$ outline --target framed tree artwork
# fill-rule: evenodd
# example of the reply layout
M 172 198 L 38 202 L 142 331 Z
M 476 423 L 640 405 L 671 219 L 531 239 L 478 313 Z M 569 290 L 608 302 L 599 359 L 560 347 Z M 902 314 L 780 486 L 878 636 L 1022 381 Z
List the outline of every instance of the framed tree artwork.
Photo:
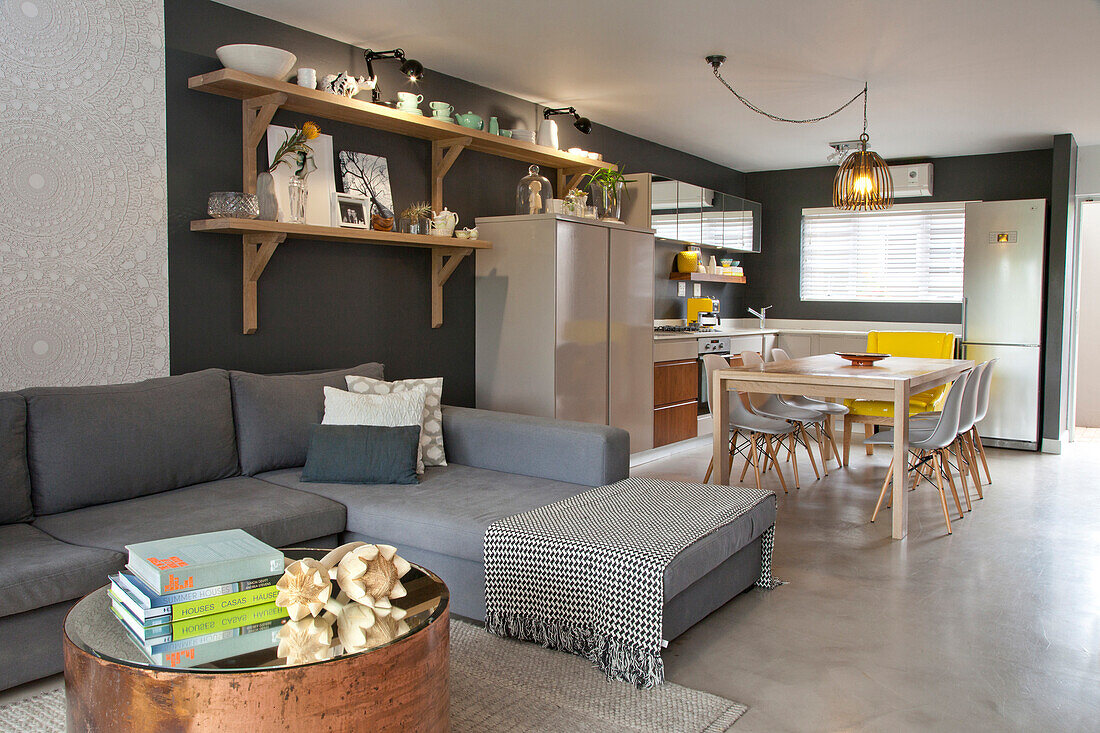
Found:
M 369 202 L 370 210 L 368 214 L 376 214 L 384 218 L 393 218 L 393 203 L 386 157 L 348 151 L 340 151 L 338 156 L 343 189 L 345 193 L 356 194 L 365 197 Z

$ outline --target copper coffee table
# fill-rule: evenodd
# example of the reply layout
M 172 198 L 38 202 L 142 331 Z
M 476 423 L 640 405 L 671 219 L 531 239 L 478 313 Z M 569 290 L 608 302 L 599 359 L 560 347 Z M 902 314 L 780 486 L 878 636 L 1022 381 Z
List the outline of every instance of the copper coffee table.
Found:
M 74 606 L 63 625 L 68 731 L 187 731 L 360 731 L 364 730 L 449 731 L 449 592 L 440 577 L 416 565 L 401 579 L 409 594 L 393 603 L 407 611 L 408 632 L 371 649 L 309 664 L 290 666 L 276 656 L 276 646 L 187 669 L 152 665 L 111 612 L 106 586 L 88 595 Z M 322 557 L 327 550 L 284 550 L 289 558 Z

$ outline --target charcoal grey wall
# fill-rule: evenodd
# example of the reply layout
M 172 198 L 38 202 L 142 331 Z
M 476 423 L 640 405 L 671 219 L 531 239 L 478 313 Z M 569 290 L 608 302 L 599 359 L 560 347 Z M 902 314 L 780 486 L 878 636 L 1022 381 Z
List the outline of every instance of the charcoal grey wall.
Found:
M 461 264 L 445 288 L 443 328 L 430 329 L 429 256 L 425 251 L 362 245 L 289 240 L 278 248 L 259 282 L 259 332 L 246 336 L 241 333 L 241 241 L 230 236 L 189 232 L 189 220 L 204 217 L 208 192 L 241 188 L 240 102 L 187 89 L 187 77 L 220 68 L 213 51 L 222 44 L 241 42 L 268 44 L 294 51 L 301 65 L 317 68 L 320 74 L 345 70 L 366 74 L 360 49 L 205 0 L 165 0 L 168 140 L 169 260 L 171 372 L 178 373 L 213 366 L 272 372 L 347 365 L 373 359 L 385 362 L 389 378 L 444 375 L 450 404 L 473 404 L 474 356 L 473 266 L 469 259 Z M 598 125 L 588 137 L 561 123 L 563 148 L 576 145 L 601 152 L 630 171 L 647 171 L 736 194 L 745 190 L 742 173 Z M 476 216 L 513 214 L 515 185 L 527 170 L 524 164 L 466 151 L 447 177 L 444 202 L 470 224 Z M 354 150 L 387 156 L 396 207 L 428 198 L 430 145 L 424 141 L 318 119 L 324 133 L 333 135 L 335 150 Z M 460 109 L 500 117 L 503 125 L 535 128 L 537 108 L 534 104 L 430 70 L 419 87 L 427 99 L 445 99 Z M 378 67 L 382 88 L 391 95 L 403 87 L 394 64 L 384 63 Z M 303 121 L 303 116 L 279 112 L 273 123 L 290 126 Z
M 750 173 L 746 175 L 746 198 L 763 203 L 762 254 L 754 258 L 745 297 L 751 303 L 775 306 L 768 315 L 778 318 L 956 323 L 961 321 L 961 306 L 956 304 L 802 302 L 799 297 L 800 275 L 801 214 L 803 208 L 830 207 L 835 166 Z M 1051 197 L 1052 150 L 1044 149 L 1011 153 L 924 159 L 904 162 L 932 162 L 934 166 L 934 196 L 899 200 L 905 202 L 981 200 L 1002 200 Z

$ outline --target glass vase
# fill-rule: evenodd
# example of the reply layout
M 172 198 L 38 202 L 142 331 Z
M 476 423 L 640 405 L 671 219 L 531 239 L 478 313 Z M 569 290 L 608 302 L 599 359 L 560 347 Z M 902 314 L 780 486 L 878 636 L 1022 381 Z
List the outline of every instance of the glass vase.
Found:
M 593 203 L 597 210 L 599 219 L 604 220 L 619 221 L 621 210 L 621 202 L 623 191 L 623 184 L 619 183 L 609 188 L 594 182 L 590 186 L 589 190 Z
M 308 190 L 304 179 L 292 176 L 289 182 L 289 202 L 287 220 L 290 223 L 305 223 L 305 218 L 306 206 L 308 195 Z

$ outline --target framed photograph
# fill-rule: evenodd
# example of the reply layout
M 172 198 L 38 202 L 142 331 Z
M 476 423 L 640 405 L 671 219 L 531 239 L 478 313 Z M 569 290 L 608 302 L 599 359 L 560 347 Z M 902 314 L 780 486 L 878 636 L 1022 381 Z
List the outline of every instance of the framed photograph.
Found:
M 345 193 L 357 194 L 369 200 L 368 216 L 375 213 L 384 218 L 394 217 L 393 204 L 387 161 L 384 157 L 349 151 L 340 151 L 338 155 L 341 182 Z
M 355 194 L 348 194 L 336 192 L 332 194 L 332 226 L 360 228 L 370 228 L 370 201 L 366 197 Z

